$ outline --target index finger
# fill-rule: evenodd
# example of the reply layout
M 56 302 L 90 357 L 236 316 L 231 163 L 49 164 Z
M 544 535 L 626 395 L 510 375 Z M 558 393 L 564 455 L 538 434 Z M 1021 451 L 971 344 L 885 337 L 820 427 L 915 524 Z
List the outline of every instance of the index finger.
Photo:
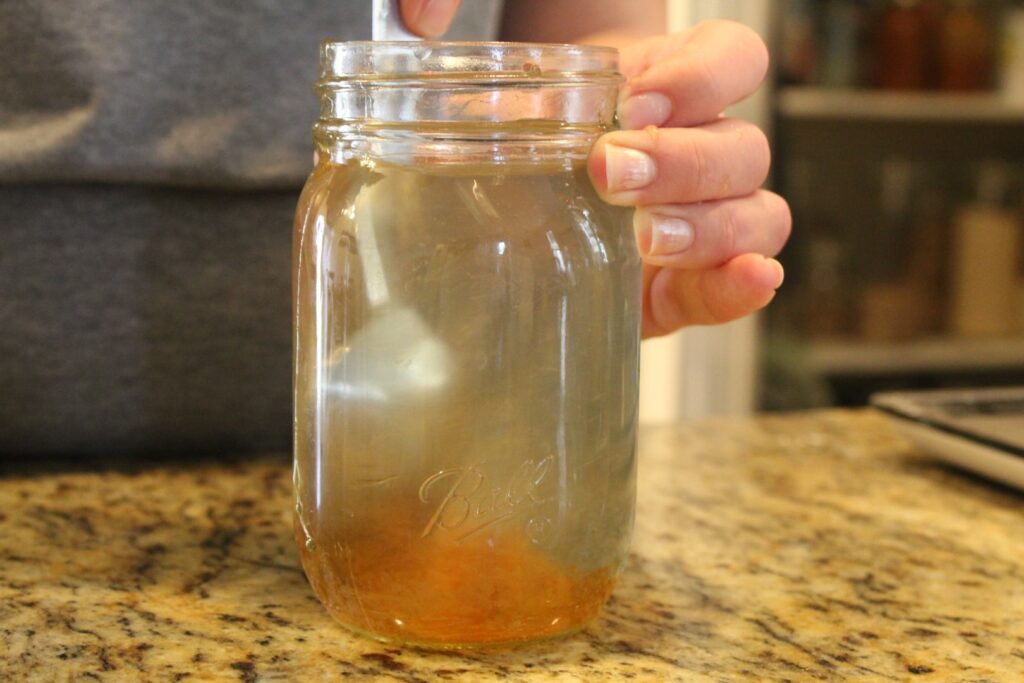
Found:
M 620 122 L 624 128 L 642 128 L 648 125 L 682 127 L 698 125 L 715 120 L 728 107 L 752 94 L 763 81 L 768 69 L 768 51 L 760 36 L 750 28 L 732 21 L 714 20 L 704 22 L 684 33 L 645 40 L 624 51 L 621 68 L 629 79 L 623 90 L 619 114 Z
M 424 38 L 438 38 L 448 30 L 462 0 L 400 0 L 400 9 L 402 20 L 410 31 Z

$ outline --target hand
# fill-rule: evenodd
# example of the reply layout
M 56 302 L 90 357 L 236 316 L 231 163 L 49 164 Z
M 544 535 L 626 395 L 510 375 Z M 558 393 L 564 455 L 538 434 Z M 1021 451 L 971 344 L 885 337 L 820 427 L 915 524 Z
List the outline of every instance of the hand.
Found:
M 400 8 L 402 19 L 409 31 L 424 38 L 436 38 L 444 34 L 448 29 L 462 0 L 400 0 Z
M 623 50 L 620 69 L 628 79 L 621 94 L 619 116 L 623 130 L 607 134 L 598 140 L 588 162 L 591 178 L 602 197 L 611 204 L 636 206 L 634 226 L 644 265 L 644 337 L 661 335 L 687 325 L 721 323 L 742 317 L 768 304 L 783 281 L 783 266 L 774 259 L 789 236 L 792 221 L 787 203 L 777 195 L 759 188 L 767 176 L 771 157 L 765 135 L 752 124 L 720 116 L 723 110 L 753 93 L 764 79 L 768 63 L 767 48 L 755 32 L 735 22 L 708 21 L 682 34 L 646 39 Z
M 722 110 L 754 93 L 764 78 L 768 63 L 767 49 L 755 32 L 735 22 L 708 21 L 682 34 L 645 39 L 623 50 L 620 69 L 627 78 L 618 115 L 624 130 L 605 135 L 596 143 L 588 164 L 595 187 L 609 203 L 636 206 L 634 226 L 644 262 L 643 336 L 658 336 L 687 325 L 723 323 L 746 315 L 769 304 L 784 277 L 781 264 L 774 259 L 790 235 L 790 208 L 779 195 L 759 189 L 767 175 L 771 157 L 765 135 L 751 124 L 721 117 Z M 410 30 L 426 38 L 445 33 L 461 0 L 400 0 L 402 16 Z

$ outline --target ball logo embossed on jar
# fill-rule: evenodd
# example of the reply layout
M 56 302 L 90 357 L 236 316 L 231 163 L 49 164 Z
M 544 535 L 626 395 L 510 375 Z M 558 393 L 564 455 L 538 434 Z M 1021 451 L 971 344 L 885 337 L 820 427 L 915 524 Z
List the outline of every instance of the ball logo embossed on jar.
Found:
M 528 459 L 520 466 L 507 484 L 500 486 L 490 486 L 479 466 L 445 469 L 427 478 L 419 488 L 419 500 L 424 503 L 434 505 L 434 511 L 420 536 L 423 538 L 438 530 L 456 533 L 457 539 L 461 541 L 496 524 L 510 519 L 551 500 L 551 496 L 541 497 L 540 488 L 555 460 L 552 455 L 537 462 Z

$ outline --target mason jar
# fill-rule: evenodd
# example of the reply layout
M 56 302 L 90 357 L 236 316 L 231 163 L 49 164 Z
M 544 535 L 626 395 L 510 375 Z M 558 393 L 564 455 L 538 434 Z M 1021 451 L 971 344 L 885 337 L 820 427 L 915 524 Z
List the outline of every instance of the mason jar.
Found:
M 327 42 L 321 47 L 320 118 L 313 129 L 318 160 L 299 202 L 295 226 L 294 291 L 295 529 L 303 566 L 317 597 L 347 627 L 383 639 L 445 648 L 531 640 L 574 631 L 593 619 L 609 596 L 628 550 L 634 512 L 641 266 L 627 211 L 604 203 L 592 187 L 584 162 L 595 139 L 613 126 L 618 76 L 614 49 L 504 43 Z

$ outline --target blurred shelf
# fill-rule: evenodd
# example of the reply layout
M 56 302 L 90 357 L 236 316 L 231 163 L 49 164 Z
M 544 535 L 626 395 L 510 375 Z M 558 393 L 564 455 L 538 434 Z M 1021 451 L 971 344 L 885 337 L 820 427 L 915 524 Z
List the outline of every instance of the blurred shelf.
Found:
M 965 93 L 909 92 L 803 87 L 787 87 L 778 92 L 778 110 L 782 116 L 795 119 L 824 119 L 959 122 L 1015 123 L 1024 125 L 1024 102 L 1009 102 L 998 93 Z
M 812 342 L 809 351 L 809 365 L 816 372 L 826 375 L 918 374 L 930 372 L 982 371 L 1009 368 L 1024 368 L 1024 337 L 980 339 L 941 337 L 897 343 L 880 343 L 851 340 Z

